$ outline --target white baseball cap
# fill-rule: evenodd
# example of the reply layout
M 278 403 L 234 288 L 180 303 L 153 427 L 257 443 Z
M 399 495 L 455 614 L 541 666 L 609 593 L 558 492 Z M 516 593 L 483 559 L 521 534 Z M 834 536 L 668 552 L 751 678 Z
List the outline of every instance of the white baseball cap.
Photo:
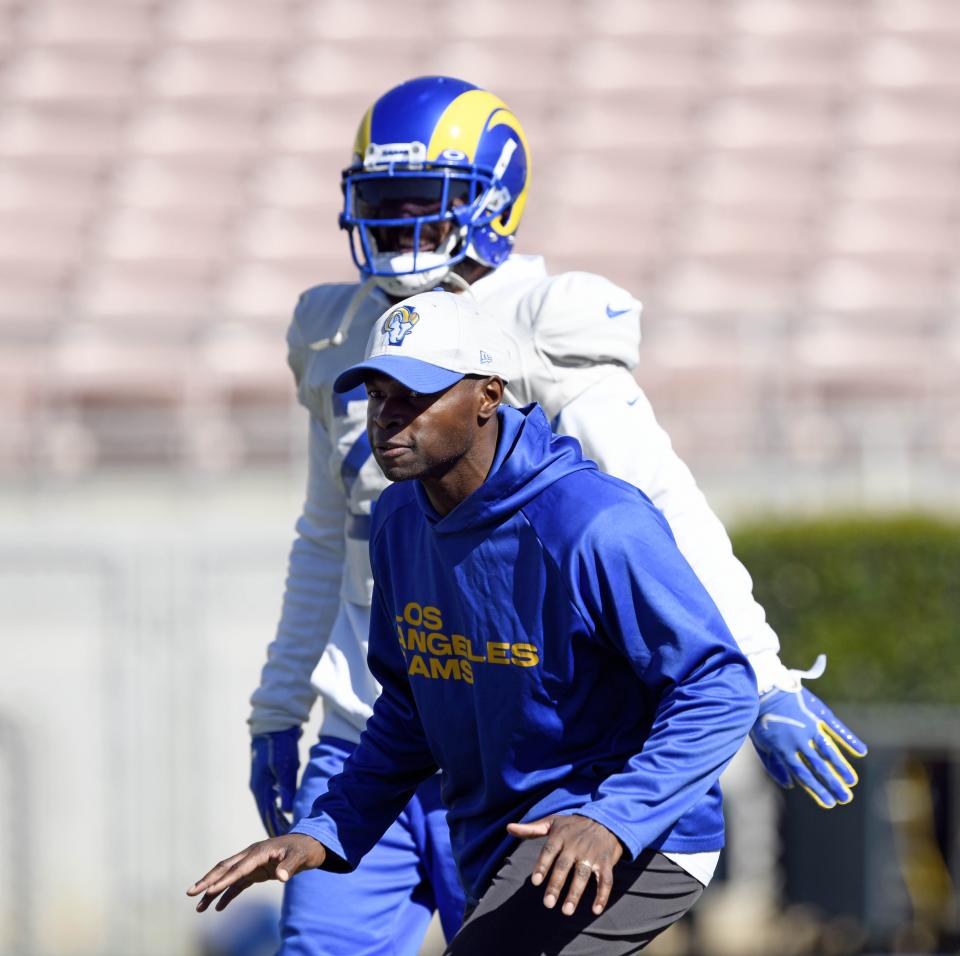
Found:
M 368 340 L 364 361 L 348 368 L 334 382 L 334 392 L 344 393 L 363 383 L 367 372 L 378 372 L 395 379 L 411 390 L 427 394 L 447 389 L 467 375 L 496 376 L 506 382 L 517 361 L 517 350 L 511 341 L 469 296 L 437 290 L 415 295 L 388 309 L 376 322 Z

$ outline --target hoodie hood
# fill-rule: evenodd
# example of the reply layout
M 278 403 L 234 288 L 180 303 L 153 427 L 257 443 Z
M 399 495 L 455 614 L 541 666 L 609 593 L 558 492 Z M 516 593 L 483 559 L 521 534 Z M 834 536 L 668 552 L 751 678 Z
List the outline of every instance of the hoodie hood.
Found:
M 439 516 L 430 503 L 419 481 L 415 483 L 415 494 L 419 506 L 438 535 L 454 534 L 501 523 L 521 509 L 548 486 L 566 475 L 583 470 L 597 470 L 597 466 L 592 460 L 584 458 L 579 442 L 575 438 L 553 434 L 542 408 L 535 403 L 519 409 L 504 405 L 498 410 L 499 432 L 497 450 L 489 475 L 481 486 L 444 517 Z

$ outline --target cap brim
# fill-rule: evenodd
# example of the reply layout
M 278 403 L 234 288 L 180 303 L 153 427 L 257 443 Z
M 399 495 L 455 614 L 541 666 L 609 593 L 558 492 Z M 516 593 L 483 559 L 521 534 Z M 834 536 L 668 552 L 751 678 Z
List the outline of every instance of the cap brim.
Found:
M 364 383 L 368 374 L 372 372 L 386 375 L 396 380 L 409 389 L 426 394 L 442 391 L 464 378 L 466 373 L 449 370 L 414 358 L 401 356 L 381 355 L 350 367 L 338 376 L 333 385 L 334 393 L 345 393 Z

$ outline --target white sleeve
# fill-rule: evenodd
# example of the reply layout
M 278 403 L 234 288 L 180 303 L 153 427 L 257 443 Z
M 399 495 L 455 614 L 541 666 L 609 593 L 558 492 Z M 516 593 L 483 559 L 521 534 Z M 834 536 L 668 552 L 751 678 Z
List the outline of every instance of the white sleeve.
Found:
M 317 694 L 310 679 L 325 646 L 340 603 L 340 588 L 344 558 L 344 497 L 329 474 L 331 447 L 326 431 L 312 414 L 310 420 L 307 496 L 303 512 L 297 523 L 297 535 L 291 549 L 281 617 L 275 639 L 268 647 L 267 661 L 262 670 L 260 685 L 251 697 L 252 711 L 248 721 L 252 735 L 301 725 L 307 719 Z
M 636 486 L 648 496 L 667 518 L 680 549 L 710 594 L 739 645 L 753 666 L 761 693 L 783 679 L 787 671 L 779 659 L 779 641 L 752 593 L 752 580 L 743 565 L 736 559 L 726 530 L 711 509 L 688 467 L 673 450 L 670 438 L 657 421 L 649 401 L 628 370 L 610 365 L 608 375 L 567 404 L 553 421 L 557 432 L 574 436 L 581 442 L 586 456 L 595 460 L 602 470 Z

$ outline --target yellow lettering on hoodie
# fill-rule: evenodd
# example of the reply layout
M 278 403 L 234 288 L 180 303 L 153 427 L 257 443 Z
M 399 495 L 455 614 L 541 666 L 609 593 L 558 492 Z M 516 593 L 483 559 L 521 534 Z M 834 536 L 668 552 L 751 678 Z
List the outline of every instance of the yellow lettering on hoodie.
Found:
M 414 655 L 410 660 L 408 671 L 408 675 L 418 675 L 430 678 L 430 674 L 423 659 L 420 655 Z
M 457 658 L 452 658 L 444 660 L 437 658 L 430 658 L 430 676 L 434 678 L 440 678 L 446 680 L 454 679 L 460 681 L 460 662 Z
M 531 667 L 539 664 L 539 655 L 536 646 L 528 643 L 516 643 L 511 646 L 511 663 L 518 666 L 525 667 Z
M 432 631 L 441 631 L 443 627 L 443 623 L 441 613 L 438 608 L 431 606 L 425 606 L 422 610 L 422 623 L 424 627 Z

